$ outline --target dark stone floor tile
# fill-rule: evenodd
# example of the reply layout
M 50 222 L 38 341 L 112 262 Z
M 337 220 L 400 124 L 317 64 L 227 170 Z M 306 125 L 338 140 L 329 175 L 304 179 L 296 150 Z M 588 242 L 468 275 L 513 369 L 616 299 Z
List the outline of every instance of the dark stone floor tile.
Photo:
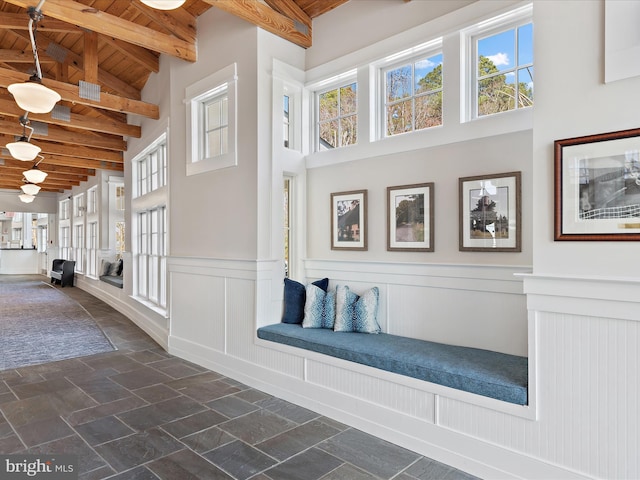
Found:
M 211 427 L 228 420 L 228 418 L 212 410 L 207 410 L 192 415 L 182 419 L 174 421 L 163 426 L 162 428 L 169 433 L 177 438 L 181 438 Z
M 25 446 L 17 435 L 11 434 L 0 439 L 0 452 L 3 454 L 9 454 L 18 453 L 24 451 L 26 447 Z
M 66 417 L 67 421 L 72 425 L 76 425 L 84 423 L 104 417 L 132 410 L 146 404 L 146 402 L 137 396 L 133 396 L 89 408 L 73 412 Z
M 117 472 L 121 472 L 142 464 L 169 454 L 184 448 L 182 444 L 166 433 L 158 429 L 152 429 L 129 436 L 118 439 L 96 446 L 95 449 Z
M 180 393 L 173 389 L 163 384 L 153 385 L 154 386 L 139 388 L 141 389 L 132 390 L 132 392 L 146 401 L 150 403 L 156 403 L 173 398 L 181 395 Z
M 276 461 L 261 452 L 241 441 L 234 441 L 234 442 L 224 445 L 204 455 L 204 457 L 238 480 L 244 480 L 274 465 Z
M 255 403 L 262 408 L 270 411 L 297 423 L 302 424 L 320 416 L 320 415 L 312 411 L 275 397 Z
M 16 430 L 23 442 L 29 447 L 59 439 L 74 434 L 73 430 L 58 416 L 33 422 L 17 427 Z
M 89 366 L 97 370 L 102 369 L 112 369 L 117 372 L 123 373 L 135 370 L 141 367 L 140 363 L 119 352 L 116 354 L 106 354 L 91 357 L 84 360 Z
M 118 384 L 114 382 L 106 376 L 114 374 L 113 370 L 109 369 L 103 373 L 77 377 L 71 377 L 70 380 L 77 386 L 99 403 L 106 403 L 131 396 L 130 391 Z
M 105 465 L 105 466 L 96 469 L 82 474 L 78 476 L 78 480 L 101 480 L 111 476 L 115 473 L 111 468 Z
M 421 456 L 415 453 L 373 436 L 354 429 L 349 429 L 321 443 L 317 446 L 327 452 L 366 471 L 385 479 L 390 478 L 402 471 Z
M 150 463 L 147 467 L 163 480 L 233 480 L 233 477 L 224 472 L 214 465 L 200 456 L 188 450 L 182 450 Z
M 192 376 L 180 379 L 173 379 L 168 382 L 164 382 L 170 387 L 179 390 L 187 387 L 219 380 L 224 377 L 218 373 L 210 371 L 206 371 Z
M 172 379 L 168 376 L 152 368 L 144 366 L 142 368 L 115 375 L 110 378 L 124 387 L 130 389 L 136 389 L 152 385 L 166 382 Z
M 212 427 L 181 438 L 182 442 L 194 451 L 198 453 L 204 453 L 215 449 L 223 445 L 228 444 L 236 440 L 236 438 L 216 427 Z
M 159 477 L 145 467 L 136 467 L 136 468 L 126 471 L 114 476 L 110 477 L 109 476 L 109 480 L 160 480 Z
M 75 427 L 75 429 L 89 445 L 96 445 L 120 438 L 136 432 L 128 427 L 117 418 L 113 416 L 107 416 Z
M 152 427 L 161 425 L 205 410 L 206 408 L 201 404 L 187 397 L 181 396 L 154 404 L 138 408 L 118 415 L 120 419 L 132 428 L 136 430 L 144 430 Z
M 212 382 L 202 383 L 188 386 L 178 390 L 183 394 L 188 396 L 200 402 L 206 402 L 210 401 L 239 392 L 239 388 L 230 385 L 221 381 L 214 381 Z
M 149 350 L 143 350 L 145 351 L 140 351 L 127 354 L 128 357 L 133 359 L 138 362 L 143 364 L 147 364 L 161 360 L 165 359 L 158 354 Z
M 321 480 L 378 480 L 378 477 L 363 471 L 349 464 L 342 464 L 342 465 L 321 478 Z M 394 480 L 411 480 L 398 475 L 398 477 L 394 477 Z
M 339 459 L 319 449 L 312 448 L 303 453 L 297 455 L 273 467 L 265 472 L 265 474 L 275 479 L 284 480 L 318 480 L 328 473 L 339 467 L 343 462 Z
M 14 386 L 13 390 L 19 399 L 24 399 L 61 390 L 72 388 L 75 386 L 65 379 L 55 379 L 53 380 L 47 380 L 35 383 L 32 383 Z
M 422 458 L 413 465 L 406 469 L 406 473 L 419 480 L 437 480 L 441 479 L 446 480 L 471 480 L 477 478 L 473 476 L 430 458 Z
M 24 400 L 18 400 L 0 405 L 0 409 L 9 423 L 16 428 L 36 421 L 57 417 L 59 414 L 55 404 L 50 403 L 46 397 L 32 397 Z
M 249 444 L 254 445 L 280 434 L 297 426 L 297 424 L 277 415 L 265 410 L 259 410 L 226 422 L 219 425 L 219 428 L 233 435 Z
M 230 418 L 235 418 L 257 410 L 260 408 L 254 404 L 239 398 L 235 395 L 219 399 L 206 403 L 208 407 Z
M 256 448 L 281 461 L 291 457 L 316 444 L 339 433 L 340 431 L 317 420 L 314 420 L 255 445 Z
M 28 449 L 28 454 L 58 454 L 62 453 L 67 454 L 76 455 L 78 459 L 78 474 L 80 475 L 105 466 L 106 464 L 103 458 L 98 455 L 77 435 L 74 435 L 39 445 Z
M 236 393 L 234 396 L 241 399 L 251 403 L 255 403 L 272 397 L 272 396 L 257 389 L 249 388 L 249 389 Z
M 6 392 L 0 393 L 0 404 L 5 403 L 6 403 L 17 400 L 17 397 L 11 392 L 10 391 Z

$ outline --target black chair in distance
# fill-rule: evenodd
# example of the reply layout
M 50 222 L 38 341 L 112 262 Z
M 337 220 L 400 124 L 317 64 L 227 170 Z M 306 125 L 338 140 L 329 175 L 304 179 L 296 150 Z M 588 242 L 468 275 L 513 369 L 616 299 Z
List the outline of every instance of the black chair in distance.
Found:
M 74 286 L 74 281 L 75 261 L 60 259 L 54 259 L 52 263 L 52 268 L 50 272 L 51 279 L 51 283 L 59 284 L 63 287 L 68 286 Z

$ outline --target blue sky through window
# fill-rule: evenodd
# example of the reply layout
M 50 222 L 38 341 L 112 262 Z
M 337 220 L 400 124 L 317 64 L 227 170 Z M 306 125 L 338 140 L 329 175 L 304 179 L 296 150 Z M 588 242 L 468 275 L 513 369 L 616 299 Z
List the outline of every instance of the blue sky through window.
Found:
M 533 63 L 533 24 L 531 23 L 487 37 L 478 40 L 478 56 L 484 56 L 491 60 L 500 72 L 512 70 L 517 66 L 525 65 Z M 515 79 L 514 73 L 506 73 L 506 79 L 507 83 L 513 83 Z M 520 82 L 529 82 L 531 79 L 520 78 Z M 516 58 L 516 35 L 517 37 L 517 52 L 518 54 Z

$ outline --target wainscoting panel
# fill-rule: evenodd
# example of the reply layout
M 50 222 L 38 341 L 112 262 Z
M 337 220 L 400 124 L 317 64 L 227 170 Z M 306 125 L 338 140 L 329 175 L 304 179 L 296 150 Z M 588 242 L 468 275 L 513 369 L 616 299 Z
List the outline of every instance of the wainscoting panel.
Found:
M 401 413 L 433 423 L 434 419 L 434 395 L 429 393 L 360 373 L 341 368 L 321 362 L 311 360 L 307 362 L 306 377 L 308 382 L 349 395 L 360 400 L 382 406 Z

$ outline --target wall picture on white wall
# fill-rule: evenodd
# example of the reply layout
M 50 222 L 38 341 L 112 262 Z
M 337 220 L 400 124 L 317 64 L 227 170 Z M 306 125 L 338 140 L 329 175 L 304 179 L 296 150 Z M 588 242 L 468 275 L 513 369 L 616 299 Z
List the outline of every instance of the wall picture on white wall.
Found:
M 467 251 L 521 252 L 521 172 L 510 172 L 506 173 L 459 178 L 459 251 Z
M 609 241 L 614 240 L 640 240 L 640 128 L 559 140 L 554 141 L 555 183 L 555 240 Z
M 331 193 L 331 250 L 367 250 L 367 190 L 359 190 L 355 191 Z
M 387 187 L 387 251 L 420 251 L 429 252 L 434 251 L 434 217 L 433 213 L 434 183 L 428 183 Z

